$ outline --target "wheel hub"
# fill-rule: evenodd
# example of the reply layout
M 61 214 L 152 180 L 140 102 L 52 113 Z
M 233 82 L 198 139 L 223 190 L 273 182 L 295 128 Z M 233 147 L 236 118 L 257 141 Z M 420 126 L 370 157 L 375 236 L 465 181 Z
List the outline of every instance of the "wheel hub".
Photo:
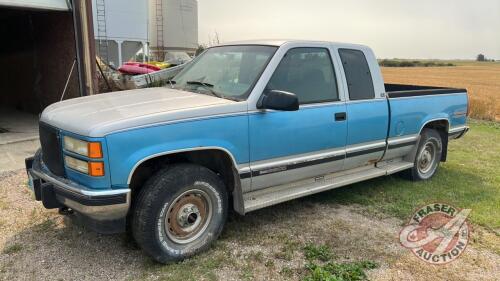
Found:
M 189 190 L 177 197 L 170 206 L 165 217 L 165 231 L 168 237 L 173 241 L 180 244 L 188 243 L 194 240 L 200 236 L 208 226 L 212 211 L 210 198 L 208 196 L 204 191 L 198 190 Z
M 185 228 L 194 225 L 201 220 L 200 211 L 196 205 L 189 203 L 180 208 L 177 218 L 177 221 L 181 227 Z
M 419 171 L 424 174 L 428 172 L 432 169 L 435 160 L 434 158 L 435 152 L 436 152 L 434 144 L 430 142 L 426 143 L 419 156 L 418 165 Z

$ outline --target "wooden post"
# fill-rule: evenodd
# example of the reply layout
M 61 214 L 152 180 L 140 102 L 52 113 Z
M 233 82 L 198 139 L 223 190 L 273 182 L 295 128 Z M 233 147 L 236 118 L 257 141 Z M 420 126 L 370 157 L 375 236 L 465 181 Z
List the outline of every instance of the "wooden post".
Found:
M 95 57 L 95 41 L 93 29 L 92 10 L 92 0 L 72 0 L 74 26 L 78 71 L 80 87 L 80 96 L 92 95 L 98 92 Z

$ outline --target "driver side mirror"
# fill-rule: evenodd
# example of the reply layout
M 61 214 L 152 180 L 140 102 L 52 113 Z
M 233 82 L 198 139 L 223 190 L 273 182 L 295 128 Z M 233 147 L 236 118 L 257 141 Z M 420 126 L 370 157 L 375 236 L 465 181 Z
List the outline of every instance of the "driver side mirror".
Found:
M 270 109 L 284 111 L 295 111 L 299 109 L 299 104 L 298 97 L 293 93 L 277 90 L 268 90 L 263 93 L 257 104 L 257 109 Z

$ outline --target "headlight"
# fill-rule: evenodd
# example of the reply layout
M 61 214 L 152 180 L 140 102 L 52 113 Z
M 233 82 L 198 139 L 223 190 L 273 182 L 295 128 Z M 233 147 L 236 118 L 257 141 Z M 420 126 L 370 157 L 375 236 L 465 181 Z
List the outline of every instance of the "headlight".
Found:
M 86 156 L 90 158 L 102 158 L 102 150 L 100 142 L 89 142 L 81 140 L 66 136 L 64 136 L 63 141 L 63 145 L 65 150 L 76 153 L 80 155 Z
M 69 156 L 65 156 L 65 160 L 66 166 L 74 170 L 76 170 L 85 174 L 88 174 L 89 170 L 89 167 L 88 162 L 77 159 Z
M 66 156 L 64 157 L 66 165 L 69 168 L 91 176 L 97 177 L 104 176 L 104 163 L 102 162 L 90 162 L 84 161 L 70 156 Z

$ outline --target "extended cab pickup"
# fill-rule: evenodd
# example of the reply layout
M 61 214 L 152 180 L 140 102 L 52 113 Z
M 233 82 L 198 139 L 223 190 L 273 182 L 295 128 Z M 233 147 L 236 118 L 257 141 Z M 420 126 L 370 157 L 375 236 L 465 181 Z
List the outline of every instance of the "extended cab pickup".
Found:
M 412 180 L 427 180 L 435 174 L 440 161 L 446 161 L 448 141 L 463 136 L 467 131 L 468 98 L 466 90 L 406 85 L 385 84 L 374 53 L 367 47 L 358 45 L 309 41 L 250 41 L 211 47 L 195 59 L 165 87 L 112 93 L 72 99 L 51 105 L 44 110 L 40 122 L 41 149 L 26 161 L 31 186 L 37 200 L 41 200 L 46 208 L 57 208 L 74 212 L 89 228 L 106 233 L 125 231 L 127 223 L 139 245 L 158 262 L 167 262 L 179 260 L 206 249 L 221 233 L 230 207 L 241 214 L 300 197 L 377 177 L 401 172 Z

